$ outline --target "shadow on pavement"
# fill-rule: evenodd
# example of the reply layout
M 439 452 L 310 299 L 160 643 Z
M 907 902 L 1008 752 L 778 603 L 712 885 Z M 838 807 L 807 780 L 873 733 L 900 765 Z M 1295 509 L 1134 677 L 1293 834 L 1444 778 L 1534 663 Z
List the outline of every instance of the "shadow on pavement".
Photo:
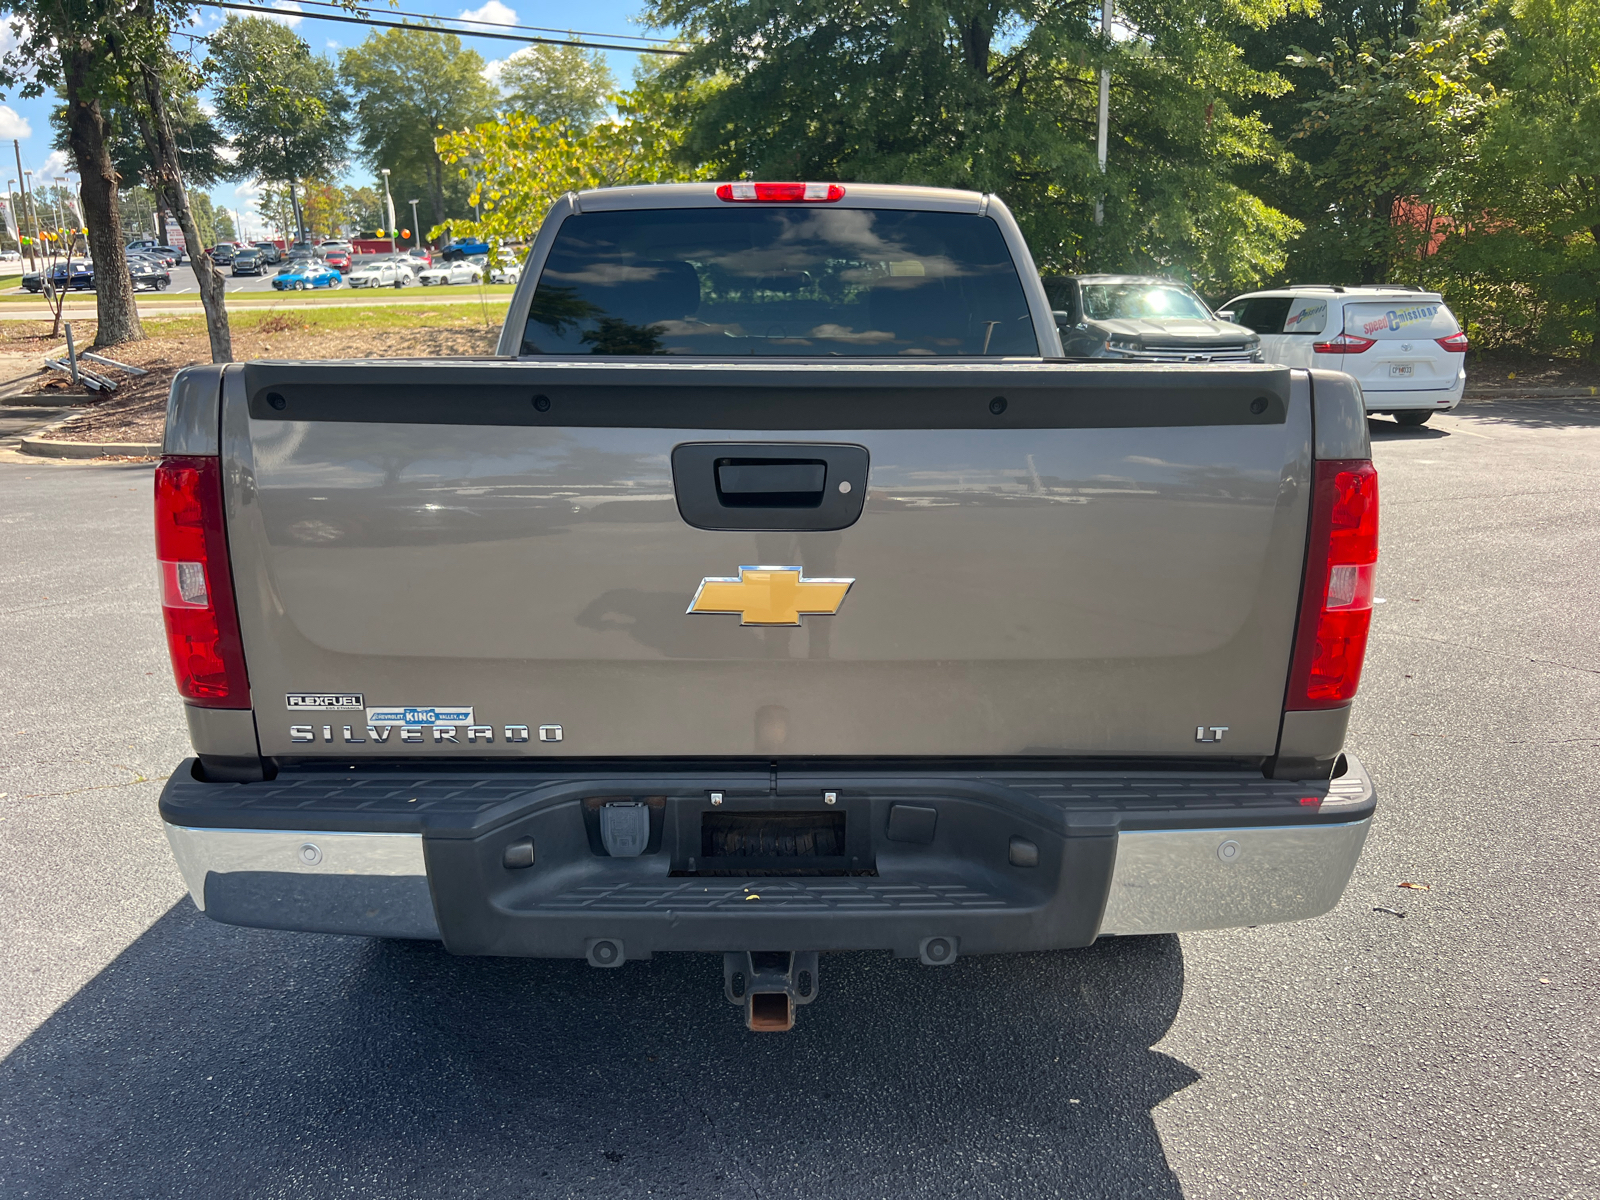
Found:
M 1451 437 L 1449 431 L 1428 425 L 1418 426 L 1402 426 L 1390 418 L 1369 416 L 1367 423 L 1370 437 L 1375 440 L 1389 441 L 1412 440 L 1436 440 Z
M 1568 427 L 1600 427 L 1600 400 L 1584 398 L 1528 398 L 1520 399 L 1498 398 L 1475 398 L 1469 395 L 1453 413 L 1457 416 L 1468 416 L 1480 421 L 1532 429 Z
M 877 953 L 823 956 L 817 997 L 791 1035 L 750 1035 L 721 994 L 721 959 L 711 955 L 668 955 L 606 971 L 567 961 L 453 958 L 433 943 L 377 942 L 227 928 L 210 923 L 183 900 L 0 1063 L 0 1193 L 9 1196 L 366 1196 L 653 1195 L 1179 1197 L 1150 1109 L 1199 1077 L 1186 1065 L 1149 1049 L 1175 1020 L 1184 982 L 1177 937 L 1112 940 L 1075 952 L 966 959 L 939 969 Z

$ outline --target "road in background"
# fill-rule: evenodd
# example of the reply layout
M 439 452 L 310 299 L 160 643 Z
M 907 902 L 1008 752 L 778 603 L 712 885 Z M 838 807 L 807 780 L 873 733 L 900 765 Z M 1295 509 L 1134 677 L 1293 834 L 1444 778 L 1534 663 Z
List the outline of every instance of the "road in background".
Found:
M 1382 603 L 1350 739 L 1381 790 L 1376 826 L 1344 901 L 1327 917 L 1296 925 L 1105 942 L 1078 952 L 966 959 L 940 969 L 873 953 L 824 956 L 817 997 L 790 1036 L 750 1035 L 721 995 L 721 962 L 711 955 L 664 955 L 607 972 L 571 962 L 453 958 L 437 946 L 234 929 L 208 922 L 185 897 L 155 814 L 160 781 L 188 750 L 162 640 L 150 559 L 150 469 L 0 464 L 0 510 L 8 569 L 0 579 L 0 632 L 7 649 L 0 721 L 0 1195 L 314 1196 L 1057 1197 L 1591 1198 L 1600 1194 L 1600 889 L 1596 888 L 1600 592 L 1600 404 L 1471 403 L 1419 430 L 1372 422 L 1383 497 Z

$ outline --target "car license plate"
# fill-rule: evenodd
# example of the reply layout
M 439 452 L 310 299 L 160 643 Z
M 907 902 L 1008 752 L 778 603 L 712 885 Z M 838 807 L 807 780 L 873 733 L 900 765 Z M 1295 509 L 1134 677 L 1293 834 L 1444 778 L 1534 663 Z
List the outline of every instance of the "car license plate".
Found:
M 1414 364 L 1390 364 L 1389 371 L 1390 377 L 1412 377 L 1414 373 Z

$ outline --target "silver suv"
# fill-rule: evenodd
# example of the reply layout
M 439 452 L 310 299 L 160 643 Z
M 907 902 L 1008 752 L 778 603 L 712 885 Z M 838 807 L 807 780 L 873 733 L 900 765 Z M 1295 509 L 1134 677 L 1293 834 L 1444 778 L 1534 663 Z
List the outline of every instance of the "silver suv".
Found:
M 1258 332 L 1265 361 L 1293 367 L 1339 369 L 1359 381 L 1368 413 L 1389 413 L 1402 425 L 1423 425 L 1434 412 L 1455 409 L 1463 396 L 1468 339 L 1440 294 L 1396 286 L 1344 287 L 1329 285 L 1297 285 L 1243 294 L 1228 302 L 1218 314 Z

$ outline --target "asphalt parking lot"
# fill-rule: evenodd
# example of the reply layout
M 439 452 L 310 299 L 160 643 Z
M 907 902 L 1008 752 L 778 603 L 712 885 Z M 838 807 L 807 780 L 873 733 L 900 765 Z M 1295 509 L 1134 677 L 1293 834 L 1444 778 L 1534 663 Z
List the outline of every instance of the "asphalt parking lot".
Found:
M 608 972 L 569 962 L 455 959 L 436 947 L 224 928 L 199 915 L 185 896 L 154 810 L 160 783 L 188 749 L 161 635 L 150 549 L 150 467 L 0 462 L 0 634 L 5 648 L 0 725 L 0 1196 L 1181 1197 L 1505 1197 L 1589 1200 L 1600 1195 L 1600 880 L 1594 849 L 1600 839 L 1600 403 L 1474 402 L 1420 430 L 1372 421 L 1384 502 L 1379 609 L 1350 739 L 1380 787 L 1378 820 L 1345 900 L 1328 916 L 1298 925 L 1115 941 L 1068 953 L 966 959 L 937 970 L 871 953 L 825 957 L 816 1000 L 789 1036 L 749 1035 L 720 993 L 720 961 L 670 954 Z

